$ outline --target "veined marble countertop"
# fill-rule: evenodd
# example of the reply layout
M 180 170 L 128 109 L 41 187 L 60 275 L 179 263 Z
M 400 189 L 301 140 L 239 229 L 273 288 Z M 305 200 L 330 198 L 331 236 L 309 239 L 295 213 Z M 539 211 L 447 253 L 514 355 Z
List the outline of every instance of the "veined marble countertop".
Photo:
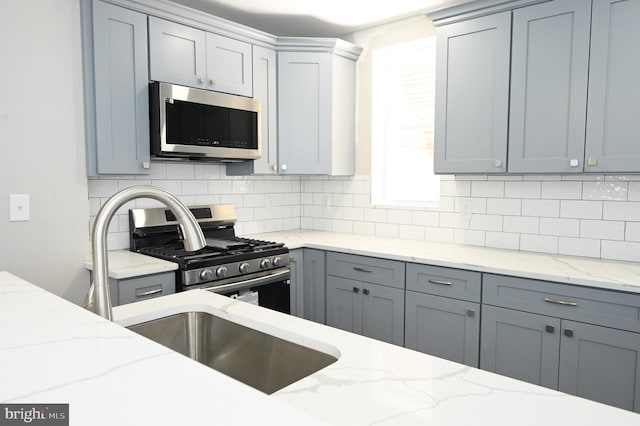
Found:
M 491 273 L 507 275 L 572 284 L 640 293 L 640 263 L 611 261 L 578 257 L 562 256 L 518 251 L 419 241 L 317 231 L 283 231 L 249 236 L 255 238 L 283 242 L 291 249 L 305 247 L 412 262 Z
M 122 279 L 171 271 L 178 269 L 178 264 L 174 262 L 148 256 L 126 250 L 114 250 L 109 252 L 108 264 L 110 277 L 116 279 Z M 85 268 L 89 270 L 94 270 L 90 254 L 86 257 L 90 260 L 85 261 Z
M 473 424 L 499 426 L 579 424 L 583 426 L 610 424 L 621 426 L 640 424 L 640 415 L 483 371 L 200 290 L 185 292 L 113 308 L 117 324 L 109 322 L 37 287 L 4 272 L 0 272 L 0 348 L 0 402 L 70 403 L 71 425 L 151 424 L 155 425 L 274 424 L 309 425 L 321 423 L 337 425 L 454 425 Z M 204 311 L 340 357 L 337 362 L 269 396 L 255 390 L 121 327 L 172 314 L 191 310 Z

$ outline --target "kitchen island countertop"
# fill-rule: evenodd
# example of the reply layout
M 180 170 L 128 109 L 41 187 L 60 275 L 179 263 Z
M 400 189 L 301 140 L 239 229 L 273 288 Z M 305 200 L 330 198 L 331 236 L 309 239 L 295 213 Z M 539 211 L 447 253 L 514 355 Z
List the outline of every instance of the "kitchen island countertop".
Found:
M 619 426 L 640 424 L 640 415 L 571 396 L 371 339 L 199 290 L 185 292 L 114 308 L 115 323 L 111 323 L 6 272 L 0 272 L 0 361 L 0 373 L 3 378 L 0 399 L 3 403 L 70 403 L 70 425 L 144 424 L 165 425 L 188 424 L 283 424 L 310 425 L 316 423 L 355 425 L 382 424 L 458 425 L 471 423 L 492 426 L 573 424 L 588 425 L 614 424 Z M 122 327 L 171 314 L 190 310 L 204 311 L 339 356 L 337 362 L 268 396 L 148 340 Z

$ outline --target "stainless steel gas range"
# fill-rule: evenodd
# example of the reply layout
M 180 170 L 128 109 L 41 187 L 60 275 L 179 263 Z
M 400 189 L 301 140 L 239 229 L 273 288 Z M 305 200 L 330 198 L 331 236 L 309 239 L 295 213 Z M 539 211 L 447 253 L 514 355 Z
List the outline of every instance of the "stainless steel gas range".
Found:
M 290 286 L 289 249 L 282 243 L 237 237 L 234 228 L 237 218 L 235 207 L 231 205 L 207 205 L 189 207 L 201 226 L 208 245 L 202 249 L 194 252 L 187 252 L 183 246 L 178 223 L 172 212 L 166 208 L 134 209 L 129 210 L 130 240 L 130 250 L 177 263 L 176 280 L 176 292 L 194 289 L 203 289 L 258 304 L 281 312 L 290 313 Z

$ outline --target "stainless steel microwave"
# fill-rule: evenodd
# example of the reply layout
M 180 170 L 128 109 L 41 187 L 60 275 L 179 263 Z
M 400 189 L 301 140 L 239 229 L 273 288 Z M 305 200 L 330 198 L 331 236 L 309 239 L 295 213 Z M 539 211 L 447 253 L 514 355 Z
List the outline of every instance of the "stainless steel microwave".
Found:
M 259 100 L 194 88 L 159 82 L 151 82 L 150 89 L 151 156 L 157 158 L 170 158 L 236 161 L 259 158 L 261 154 L 261 104 Z

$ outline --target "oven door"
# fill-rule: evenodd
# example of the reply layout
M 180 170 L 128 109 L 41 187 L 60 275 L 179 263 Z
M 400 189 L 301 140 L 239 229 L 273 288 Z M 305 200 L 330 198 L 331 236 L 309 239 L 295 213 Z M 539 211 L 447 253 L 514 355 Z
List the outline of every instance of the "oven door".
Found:
M 285 313 L 290 314 L 290 272 L 289 268 L 281 268 L 264 273 L 253 274 L 228 280 L 220 281 L 193 286 L 189 286 L 184 290 L 195 289 L 200 289 L 239 299 L 255 297 L 257 292 L 258 305 L 270 309 Z

